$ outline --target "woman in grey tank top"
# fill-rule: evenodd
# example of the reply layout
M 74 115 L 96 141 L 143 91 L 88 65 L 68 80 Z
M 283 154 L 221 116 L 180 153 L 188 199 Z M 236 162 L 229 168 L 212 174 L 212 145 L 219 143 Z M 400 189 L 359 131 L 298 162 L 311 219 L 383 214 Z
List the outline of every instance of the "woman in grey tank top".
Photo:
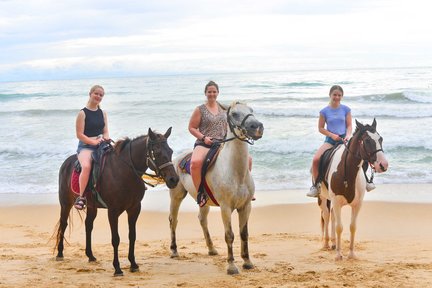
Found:
M 194 185 L 197 191 L 201 180 L 201 171 L 204 159 L 208 152 L 214 140 L 219 139 L 219 140 L 224 138 L 227 132 L 227 122 L 226 113 L 219 103 L 216 101 L 219 93 L 219 87 L 215 82 L 211 81 L 205 86 L 205 93 L 207 100 L 205 103 L 195 108 L 190 119 L 188 128 L 191 134 L 197 139 L 196 141 L 191 160 L 191 174 Z

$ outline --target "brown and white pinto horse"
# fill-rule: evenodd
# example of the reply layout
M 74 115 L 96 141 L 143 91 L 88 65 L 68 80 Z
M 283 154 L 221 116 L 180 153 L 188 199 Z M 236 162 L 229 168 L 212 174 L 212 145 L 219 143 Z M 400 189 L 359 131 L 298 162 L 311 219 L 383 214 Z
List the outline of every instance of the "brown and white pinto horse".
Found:
M 347 145 L 341 145 L 335 148 L 334 155 L 330 159 L 322 182 L 321 191 L 318 202 L 321 209 L 321 213 L 323 244 L 323 249 L 329 249 L 329 239 L 328 228 L 330 215 L 331 213 L 332 232 L 332 249 L 336 248 L 336 260 L 342 260 L 341 245 L 341 236 L 343 229 L 341 215 L 341 208 L 345 205 L 350 205 L 352 209 L 350 228 L 350 247 L 349 258 L 355 258 L 354 251 L 354 241 L 356 230 L 356 220 L 364 198 L 366 183 L 366 178 L 362 166 L 366 160 L 377 173 L 385 172 L 388 167 L 388 163 L 385 157 L 382 147 L 383 138 L 379 134 L 376 129 L 376 120 L 374 119 L 372 125 L 363 125 L 356 120 L 356 130 Z

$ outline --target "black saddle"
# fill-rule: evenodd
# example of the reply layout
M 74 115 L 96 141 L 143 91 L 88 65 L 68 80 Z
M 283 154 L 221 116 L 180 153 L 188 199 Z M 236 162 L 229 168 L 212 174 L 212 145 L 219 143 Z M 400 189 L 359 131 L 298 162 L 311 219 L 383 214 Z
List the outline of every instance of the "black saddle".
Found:
M 316 178 L 315 185 L 321 182 L 323 182 L 326 186 L 328 189 L 328 183 L 325 181 L 329 166 L 335 153 L 340 147 L 340 146 L 344 144 L 338 144 L 326 150 L 322 155 L 320 159 L 318 172 L 318 177 Z

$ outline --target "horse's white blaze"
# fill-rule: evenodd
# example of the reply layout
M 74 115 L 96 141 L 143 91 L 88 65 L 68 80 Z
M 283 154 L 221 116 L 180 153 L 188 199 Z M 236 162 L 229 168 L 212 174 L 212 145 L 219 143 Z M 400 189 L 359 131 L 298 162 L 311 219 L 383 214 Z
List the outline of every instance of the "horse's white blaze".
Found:
M 373 164 L 375 168 L 375 170 L 379 173 L 385 172 L 387 170 L 388 166 L 388 162 L 386 158 L 384 153 L 381 151 L 380 151 L 376 153 L 377 158 L 376 160 Z M 367 131 L 368 135 L 374 140 L 376 146 L 376 150 L 378 150 L 382 149 L 382 146 L 380 142 L 379 143 L 380 135 L 377 133 L 373 133 L 369 131 Z

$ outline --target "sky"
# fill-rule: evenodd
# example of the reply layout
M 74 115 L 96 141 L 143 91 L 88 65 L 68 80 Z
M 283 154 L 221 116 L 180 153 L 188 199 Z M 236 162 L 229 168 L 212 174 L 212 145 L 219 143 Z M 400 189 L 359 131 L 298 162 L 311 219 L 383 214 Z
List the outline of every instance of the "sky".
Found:
M 0 0 L 0 82 L 15 81 L 117 77 L 225 72 L 244 72 L 383 67 L 417 67 L 432 66 L 432 1 L 424 0 L 201 0 L 60 0 Z

